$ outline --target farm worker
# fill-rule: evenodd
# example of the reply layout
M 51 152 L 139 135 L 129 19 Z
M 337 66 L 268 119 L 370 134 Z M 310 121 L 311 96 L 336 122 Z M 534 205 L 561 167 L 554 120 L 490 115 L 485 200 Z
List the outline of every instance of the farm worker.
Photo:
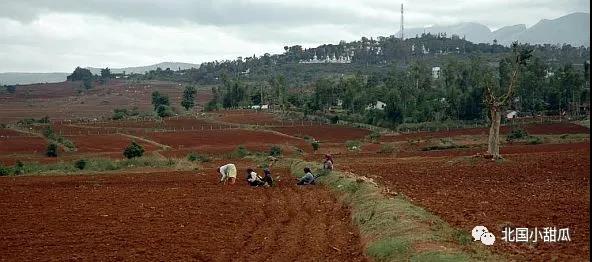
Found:
M 332 171 L 333 169 L 333 159 L 331 155 L 326 153 L 325 158 L 323 165 L 323 168 L 326 170 Z
M 260 186 L 264 186 L 267 184 L 261 180 L 263 179 L 251 168 L 248 168 L 247 171 L 247 181 L 249 184 L 250 185 L 256 187 Z
M 217 172 L 221 174 L 220 183 L 226 184 L 227 181 L 230 177 L 231 182 L 229 183 L 233 184 L 235 183 L 237 172 L 236 166 L 233 164 L 227 164 L 217 168 Z
M 264 171 L 264 175 L 262 179 L 262 181 L 266 183 L 269 186 L 273 186 L 273 179 L 270 172 L 269 168 L 265 168 Z
M 312 170 L 308 167 L 305 167 L 304 170 L 305 175 L 298 179 L 297 185 L 314 185 L 315 183 L 315 178 L 311 171 Z

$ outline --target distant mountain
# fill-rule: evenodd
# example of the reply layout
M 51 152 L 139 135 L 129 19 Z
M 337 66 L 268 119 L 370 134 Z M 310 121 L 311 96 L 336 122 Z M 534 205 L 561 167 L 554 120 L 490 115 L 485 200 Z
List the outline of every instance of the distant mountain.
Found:
M 405 30 L 406 38 L 412 38 L 425 32 L 433 34 L 446 33 L 448 37 L 454 34 L 466 38 L 466 40 L 477 43 L 491 43 L 495 39 L 501 44 L 507 45 L 516 40 L 522 43 L 539 44 L 570 44 L 573 46 L 590 46 L 590 13 L 573 13 L 556 19 L 550 20 L 544 19 L 533 26 L 529 28 L 522 24 L 504 27 L 492 32 L 487 26 L 477 23 L 464 23 L 448 26 L 434 26 L 423 28 L 413 28 Z
M 53 83 L 66 81 L 66 77 L 72 73 L 30 73 L 10 72 L 8 73 L 0 73 L 0 85 L 6 85 L 44 83 Z M 174 62 L 164 62 L 158 64 L 146 66 L 119 68 L 110 68 L 112 73 L 121 73 L 125 72 L 126 74 L 137 73 L 142 74 L 151 70 L 155 70 L 159 67 L 164 70 L 168 68 L 175 71 L 181 69 L 199 68 L 201 66 L 197 64 Z M 97 68 L 87 67 L 94 74 L 100 75 L 101 68 Z
M 489 42 L 491 35 L 491 30 L 487 26 L 477 23 L 467 22 L 449 26 L 439 26 L 437 25 L 429 27 L 423 28 L 411 28 L 405 30 L 405 34 L 406 38 L 412 38 L 416 36 L 420 36 L 424 33 L 436 34 L 441 33 L 446 33 L 448 38 L 452 35 L 457 35 L 461 37 L 465 37 L 469 41 L 478 43 L 485 42 Z M 399 33 L 396 35 L 400 35 L 400 31 Z
M 590 13 L 574 13 L 552 20 L 543 20 L 531 27 L 523 33 L 519 35 L 518 40 L 521 42 L 559 44 L 568 43 L 574 46 L 590 46 Z
M 519 36 L 527 30 L 527 29 L 526 25 L 522 24 L 518 24 L 520 25 L 508 26 L 499 29 L 492 32 L 492 37 L 493 39 L 498 41 L 499 44 L 507 45 L 519 38 Z
M 170 69 L 176 71 L 180 69 L 182 70 L 187 69 L 194 68 L 198 68 L 201 66 L 197 64 L 174 62 L 163 62 L 157 64 L 146 66 L 133 67 L 119 68 L 110 68 L 112 73 L 121 73 L 125 72 L 127 74 L 135 73 L 142 74 L 149 71 L 155 70 L 159 67 L 164 70 L 169 67 Z M 100 75 L 101 68 L 88 67 L 88 69 L 94 74 Z
M 0 85 L 10 85 L 23 84 L 46 83 L 50 83 L 61 82 L 65 81 L 67 76 L 70 73 L 27 73 L 12 72 L 8 73 L 0 73 Z

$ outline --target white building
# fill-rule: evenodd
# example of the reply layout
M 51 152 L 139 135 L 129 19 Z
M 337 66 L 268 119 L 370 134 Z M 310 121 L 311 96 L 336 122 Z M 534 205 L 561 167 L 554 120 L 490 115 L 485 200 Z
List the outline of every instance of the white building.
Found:
M 351 58 L 349 55 L 336 57 L 335 53 L 326 56 L 325 59 L 319 59 L 317 55 L 315 54 L 313 58 L 308 60 L 303 60 L 298 63 L 307 64 L 313 64 L 328 63 L 347 64 L 351 63 Z
M 432 76 L 434 79 L 438 79 L 440 75 L 441 69 L 440 67 L 432 67 Z
M 518 112 L 514 110 L 507 112 L 506 117 L 508 119 L 512 119 L 517 117 L 518 116 Z
M 381 101 L 376 101 L 376 102 L 372 104 L 367 106 L 366 109 L 367 110 L 375 109 L 380 110 L 384 110 L 386 107 L 386 103 L 385 103 Z

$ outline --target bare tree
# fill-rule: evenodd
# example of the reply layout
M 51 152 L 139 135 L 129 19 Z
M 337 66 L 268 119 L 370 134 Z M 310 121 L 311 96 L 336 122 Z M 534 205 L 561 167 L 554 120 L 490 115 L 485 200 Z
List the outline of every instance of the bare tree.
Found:
M 502 72 L 499 79 L 503 79 L 509 77 L 506 88 L 504 85 L 502 80 L 498 89 L 495 85 L 494 81 L 487 81 L 485 85 L 484 99 L 489 110 L 490 128 L 488 142 L 488 154 L 495 159 L 501 158 L 499 151 L 499 131 L 501 123 L 502 110 L 506 107 L 513 97 L 515 90 L 517 87 L 517 82 L 520 72 L 521 67 L 525 65 L 528 60 L 532 55 L 532 51 L 520 46 L 515 41 L 512 45 L 512 56 L 503 61 L 511 65 L 509 76 L 506 75 Z

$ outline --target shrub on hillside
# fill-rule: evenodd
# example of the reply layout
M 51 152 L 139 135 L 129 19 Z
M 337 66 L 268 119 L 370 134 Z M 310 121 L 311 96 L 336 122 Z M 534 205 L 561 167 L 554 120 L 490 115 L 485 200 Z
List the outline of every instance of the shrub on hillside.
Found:
M 270 150 L 269 155 L 274 157 L 278 157 L 282 155 L 282 149 L 278 146 L 272 146 Z
M 50 143 L 47 147 L 46 152 L 46 156 L 51 157 L 57 157 L 58 155 L 58 148 L 57 144 L 53 143 Z
M 360 141 L 356 140 L 348 140 L 350 141 L 346 141 L 346 143 L 345 143 L 348 150 L 353 151 L 357 151 L 361 150 L 362 143 Z
M 317 152 L 316 151 L 320 148 L 320 142 L 318 141 L 313 139 L 311 143 L 311 145 L 313 149 L 313 151 Z
M 1 165 L 0 166 L 0 176 L 7 176 L 11 173 L 10 172 L 9 168 L 5 167 Z
M 515 128 L 510 131 L 511 132 L 507 135 L 506 140 L 509 142 L 516 140 L 518 140 L 528 138 L 529 135 L 526 130 L 525 130 L 521 128 Z
M 188 154 L 187 158 L 189 161 L 196 162 L 208 162 L 210 161 L 209 157 L 205 156 L 206 155 L 201 155 L 194 152 L 192 152 Z
M 76 161 L 74 164 L 75 167 L 80 170 L 84 170 L 85 169 L 87 165 L 87 161 L 83 159 Z
M 242 158 L 247 156 L 251 154 L 244 146 L 240 145 L 231 153 L 231 157 L 236 158 Z
M 132 141 L 132 142 L 128 147 L 124 149 L 123 155 L 127 158 L 130 159 L 139 157 L 143 156 L 144 152 L 144 148 L 140 145 L 138 144 L 134 141 Z

